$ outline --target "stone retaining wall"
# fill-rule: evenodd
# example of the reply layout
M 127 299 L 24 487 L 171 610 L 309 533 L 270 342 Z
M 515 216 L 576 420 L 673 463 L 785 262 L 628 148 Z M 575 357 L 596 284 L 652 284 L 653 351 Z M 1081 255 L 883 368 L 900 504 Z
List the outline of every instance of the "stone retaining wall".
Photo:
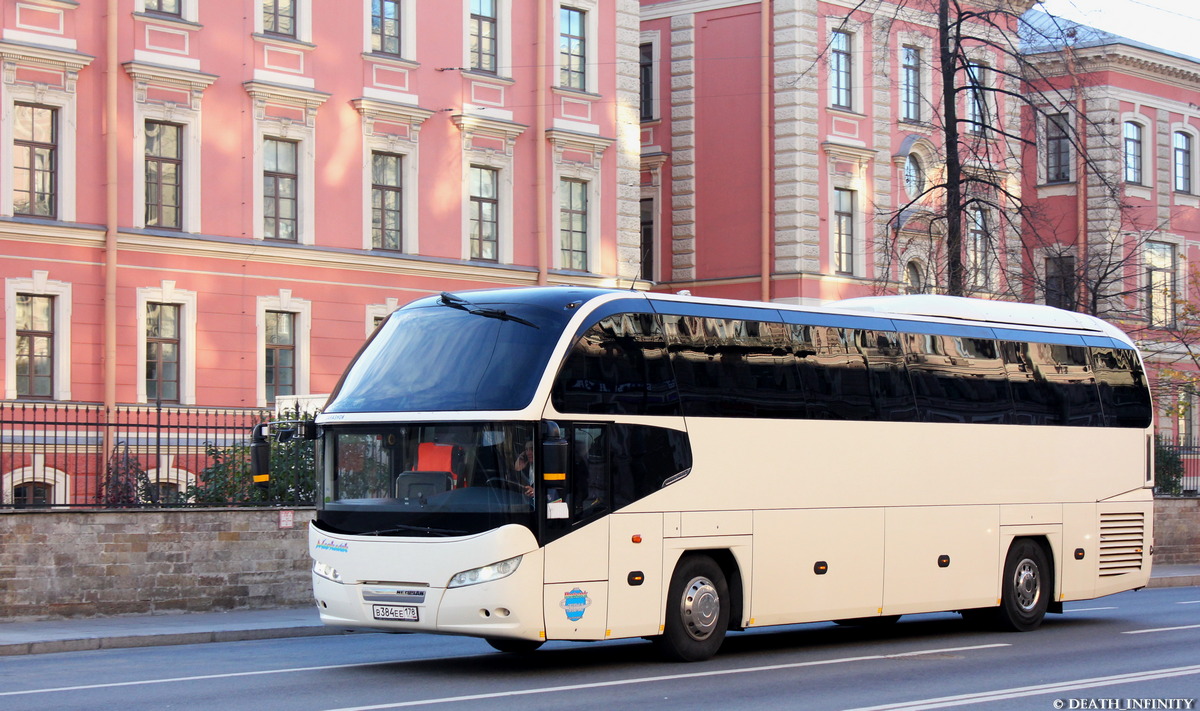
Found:
M 81 616 L 268 608 L 303 605 L 311 602 L 310 560 L 307 554 L 307 526 L 313 510 L 269 509 L 197 509 L 158 511 L 12 511 L 0 513 L 0 619 L 23 620 Z
M 1155 548 L 1154 563 L 1160 565 L 1191 565 L 1200 564 L 1200 498 L 1176 499 L 1158 498 L 1155 502 Z
M 164 511 L 13 511 L 0 513 L 0 620 L 24 620 L 101 615 L 136 614 L 287 607 L 309 604 L 312 600 L 306 537 L 313 510 L 249 509 L 193 509 Z M 1156 503 L 1155 525 L 1156 565 L 1200 564 L 1200 499 L 1159 499 Z

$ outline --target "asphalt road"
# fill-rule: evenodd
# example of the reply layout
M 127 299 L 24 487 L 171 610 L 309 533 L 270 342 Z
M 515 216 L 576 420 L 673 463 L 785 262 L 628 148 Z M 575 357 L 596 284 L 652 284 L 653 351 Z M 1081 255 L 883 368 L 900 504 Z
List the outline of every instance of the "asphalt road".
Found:
M 1024 634 L 977 631 L 950 614 L 911 616 L 888 628 L 853 628 L 814 624 L 732 634 L 717 658 L 697 664 L 664 664 L 647 642 L 622 641 L 590 644 L 550 643 L 531 656 L 495 654 L 482 640 L 416 635 L 371 634 L 38 655 L 0 658 L 0 709 L 157 711 L 164 709 L 279 711 L 424 708 L 467 709 L 627 709 L 631 708 L 840 710 L 993 709 L 1200 709 L 1200 588 L 1159 588 L 1068 605 L 1067 614 L 1050 616 L 1040 630 Z

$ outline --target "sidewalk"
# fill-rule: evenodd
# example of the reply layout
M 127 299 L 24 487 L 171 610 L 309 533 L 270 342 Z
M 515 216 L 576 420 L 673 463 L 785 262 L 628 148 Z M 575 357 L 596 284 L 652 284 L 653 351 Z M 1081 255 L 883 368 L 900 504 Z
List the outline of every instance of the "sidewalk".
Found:
M 72 619 L 0 624 L 0 657 L 6 656 L 101 649 L 155 646 L 345 634 L 348 630 L 322 625 L 315 607 L 276 609 Z M 1200 586 L 1200 565 L 1155 566 L 1149 587 Z

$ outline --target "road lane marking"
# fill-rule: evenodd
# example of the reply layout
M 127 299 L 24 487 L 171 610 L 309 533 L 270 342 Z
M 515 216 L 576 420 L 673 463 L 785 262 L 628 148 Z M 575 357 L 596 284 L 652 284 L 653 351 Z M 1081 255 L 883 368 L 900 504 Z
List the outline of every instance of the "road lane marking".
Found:
M 267 675 L 382 666 L 392 666 L 405 661 L 429 661 L 424 659 L 374 662 L 238 672 L 144 680 L 13 691 L 0 691 L 0 697 L 124 687 Z M 638 683 L 668 679 L 741 673 L 874 660 L 904 658 L 925 655 L 1006 647 L 1012 644 L 987 644 L 971 646 L 918 651 L 884 655 L 875 655 L 731 670 L 686 674 L 598 683 L 573 687 L 561 687 L 562 689 L 587 688 Z M 492 698 L 533 693 L 547 693 L 554 689 L 508 692 L 497 692 L 493 694 L 467 698 Z M 447 702 L 434 700 L 362 708 L 396 708 L 406 705 Z
M 1002 643 L 917 651 L 893 654 L 869 655 L 864 656 L 721 670 L 715 670 L 589 683 L 493 692 L 447 697 L 443 697 L 334 709 L 329 711 L 376 711 L 430 705 L 505 698 L 616 687 L 641 684 L 783 670 L 867 661 L 908 658 L 917 656 L 1008 647 L 1013 645 Z
M 1054 694 L 1100 687 L 1148 681 L 1183 676 L 1200 674 L 1200 665 L 1181 667 L 1101 677 L 976 693 L 942 697 L 891 704 L 851 709 L 846 711 L 919 711 L 1014 699 L 1024 697 Z
M 371 662 L 365 663 L 317 666 L 297 668 L 240 672 L 132 681 L 25 690 L 0 692 L 0 697 L 47 693 L 76 691 L 107 688 L 113 688 L 204 680 L 231 678 L 263 675 L 365 667 L 391 665 L 398 662 Z
M 1184 605 L 1193 604 L 1200 604 L 1200 600 L 1195 600 L 1191 601 L 1182 601 L 1175 603 L 1178 604 Z
M 1183 630 L 1200 628 L 1200 624 L 1195 624 L 1189 625 L 1171 627 L 1147 629 L 1128 631 L 1123 632 L 1123 634 L 1140 634 L 1161 632 Z
M 1067 609 L 1063 612 L 1069 613 L 1076 612 L 1095 611 L 1110 610 L 1119 609 L 1115 606 L 1108 606 L 1106 607 L 1093 607 L 1089 608 Z

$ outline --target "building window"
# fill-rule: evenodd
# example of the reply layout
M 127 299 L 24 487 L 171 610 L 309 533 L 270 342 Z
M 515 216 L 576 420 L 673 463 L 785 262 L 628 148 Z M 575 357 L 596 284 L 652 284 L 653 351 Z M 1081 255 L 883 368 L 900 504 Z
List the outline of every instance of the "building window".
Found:
M 1150 325 L 1160 327 L 1173 327 L 1175 320 L 1175 246 L 1169 243 L 1155 242 L 1146 242 L 1145 258 L 1147 277 L 1147 314 Z
M 25 294 L 16 294 L 16 342 L 15 359 L 16 395 L 23 398 L 52 399 L 54 392 L 54 297 Z
M 182 177 L 182 126 L 148 120 L 145 125 L 145 223 L 147 227 L 157 227 L 171 229 L 181 229 L 182 224 L 181 205 L 183 192 Z
M 291 241 L 298 241 L 298 170 L 297 165 L 298 143 L 269 137 L 264 142 L 263 202 L 264 238 Z
M 989 257 L 990 249 L 988 212 L 983 209 L 973 209 L 968 211 L 967 257 L 967 264 L 972 284 L 977 288 L 988 289 L 991 285 L 991 266 Z
M 830 49 L 830 85 L 832 106 L 849 110 L 853 108 L 852 103 L 852 72 L 853 68 L 851 48 L 852 44 L 852 37 L 850 33 L 842 31 L 834 31 L 831 36 Z
M 925 170 L 917 156 L 911 154 L 905 159 L 904 172 L 904 180 L 905 188 L 910 200 L 915 200 L 922 194 L 925 188 Z
M 29 507 L 38 507 L 49 506 L 53 501 L 53 485 L 43 482 L 27 482 L 13 486 L 13 503 L 16 508 Z
M 470 35 L 470 69 L 493 74 L 497 73 L 497 19 L 496 0 L 471 0 Z
M 401 52 L 401 0 L 372 0 L 372 51 L 399 56 Z
M 990 120 L 988 113 L 986 86 L 988 82 L 988 66 L 981 63 L 968 63 L 967 70 L 969 85 L 967 97 L 967 111 L 970 132 L 977 135 L 985 133 L 988 128 Z
M 1075 272 L 1075 257 L 1067 255 L 1045 258 L 1045 305 L 1067 310 L 1075 310 L 1076 303 Z
M 146 310 L 146 363 L 145 376 L 147 401 L 180 403 L 180 377 L 181 341 L 180 306 L 176 304 L 148 303 Z
M 1173 146 L 1174 164 L 1174 187 L 1177 192 L 1186 193 L 1192 193 L 1192 135 L 1182 132 L 1175 132 Z
M 904 280 L 904 288 L 906 294 L 921 294 L 925 293 L 925 283 L 924 270 L 920 262 L 916 260 L 910 260 L 905 267 Z
M 265 314 L 265 361 L 264 383 L 267 404 L 273 404 L 279 396 L 294 395 L 296 391 L 295 313 L 270 311 Z
M 490 261 L 498 261 L 499 221 L 499 205 L 498 194 L 499 170 L 480 166 L 470 166 L 470 241 L 471 259 Z
M 145 0 L 145 12 L 149 13 L 181 17 L 182 11 L 182 0 Z
M 560 7 L 560 86 L 583 91 L 587 88 L 586 63 L 586 12 L 574 8 Z
M 1071 156 L 1069 134 L 1069 122 L 1067 114 L 1060 113 L 1046 116 L 1046 183 L 1070 182 L 1071 178 Z
M 1135 184 L 1142 185 L 1142 126 L 1134 122 L 1124 122 L 1124 164 L 1125 182 Z
M 588 265 L 587 243 L 588 239 L 588 198 L 587 194 L 588 184 L 585 180 L 563 179 L 560 183 L 560 222 L 561 262 L 564 269 L 587 271 Z
M 14 105 L 13 204 L 14 214 L 42 217 L 56 217 L 57 171 L 58 150 L 57 141 L 57 110 L 49 107 L 18 103 Z
M 641 279 L 653 281 L 655 277 L 654 243 L 655 221 L 655 200 L 651 198 L 643 198 L 640 202 L 640 252 L 639 275 Z
M 372 248 L 398 251 L 402 250 L 402 157 L 397 154 L 372 152 Z
M 921 122 L 922 89 L 921 84 L 921 51 L 918 47 L 906 46 L 902 48 L 902 81 L 901 85 L 902 119 L 911 122 Z
M 653 51 L 653 43 L 644 43 L 639 46 L 639 79 L 640 97 L 639 101 L 640 113 L 640 120 L 645 121 L 654 119 L 653 102 L 654 78 Z
M 854 234 L 855 194 L 853 190 L 837 188 L 835 192 L 834 211 L 834 253 L 835 271 L 840 274 L 851 274 L 854 270 Z
M 263 32 L 290 37 L 297 37 L 297 10 L 296 6 L 299 0 L 262 0 L 263 24 Z

